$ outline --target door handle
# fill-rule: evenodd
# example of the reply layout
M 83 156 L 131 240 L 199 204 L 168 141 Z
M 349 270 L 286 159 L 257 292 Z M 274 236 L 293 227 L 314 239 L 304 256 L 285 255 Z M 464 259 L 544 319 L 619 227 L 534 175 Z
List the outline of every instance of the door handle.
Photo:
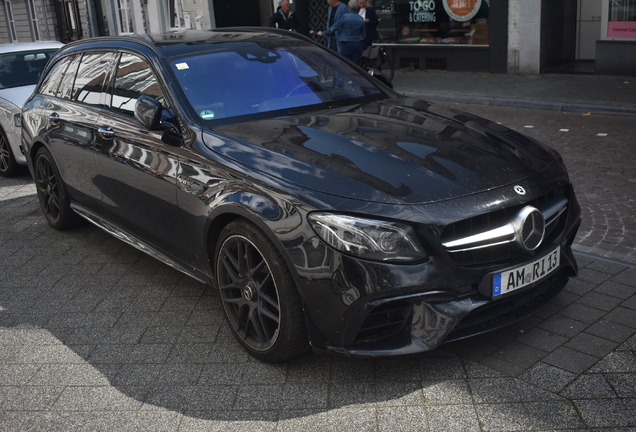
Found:
M 49 117 L 50 123 L 53 125 L 58 125 L 60 121 L 60 117 L 59 114 L 54 112 L 55 113 L 50 114 Z
M 110 140 L 114 138 L 115 134 L 111 127 L 99 127 L 98 132 L 98 133 L 103 139 Z

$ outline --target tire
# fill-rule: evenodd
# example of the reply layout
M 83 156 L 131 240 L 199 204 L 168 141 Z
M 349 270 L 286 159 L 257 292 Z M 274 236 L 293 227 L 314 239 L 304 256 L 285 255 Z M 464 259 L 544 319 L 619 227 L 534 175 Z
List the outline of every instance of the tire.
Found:
M 37 152 L 34 165 L 36 189 L 42 211 L 49 224 L 54 228 L 60 230 L 71 228 L 77 226 L 80 221 L 79 215 L 72 210 L 70 206 L 70 198 L 60 174 L 51 154 L 46 148 L 42 147 Z
M 220 297 L 227 320 L 234 335 L 241 344 L 252 356 L 267 362 L 281 362 L 297 356 L 306 351 L 308 347 L 306 327 L 301 298 L 294 283 L 293 279 L 280 253 L 270 240 L 254 225 L 244 220 L 236 220 L 227 225 L 222 231 L 218 239 L 215 254 L 215 275 Z
M 22 172 L 21 166 L 17 162 L 14 157 L 13 152 L 4 132 L 1 128 L 0 131 L 0 176 L 7 177 L 12 177 Z

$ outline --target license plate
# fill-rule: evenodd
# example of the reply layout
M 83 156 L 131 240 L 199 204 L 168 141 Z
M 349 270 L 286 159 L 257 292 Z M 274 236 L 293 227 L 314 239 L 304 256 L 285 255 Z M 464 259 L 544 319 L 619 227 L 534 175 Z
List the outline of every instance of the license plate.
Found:
M 558 268 L 560 263 L 560 247 L 539 259 L 528 264 L 493 275 L 493 297 L 495 297 L 523 288 L 536 282 L 544 278 Z

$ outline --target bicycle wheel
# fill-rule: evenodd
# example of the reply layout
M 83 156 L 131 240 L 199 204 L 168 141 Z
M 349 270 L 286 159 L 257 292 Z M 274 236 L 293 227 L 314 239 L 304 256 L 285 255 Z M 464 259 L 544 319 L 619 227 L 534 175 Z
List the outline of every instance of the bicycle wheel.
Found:
M 382 51 L 383 66 L 385 65 L 383 64 L 388 64 L 390 71 L 389 77 L 388 78 L 391 82 L 394 76 L 394 64 L 392 60 L 388 55 L 384 49 Z

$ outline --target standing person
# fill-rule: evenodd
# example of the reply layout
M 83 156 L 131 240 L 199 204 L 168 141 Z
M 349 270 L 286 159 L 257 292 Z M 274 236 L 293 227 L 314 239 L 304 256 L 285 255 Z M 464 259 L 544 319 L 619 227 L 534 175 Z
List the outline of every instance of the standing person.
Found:
M 326 27 L 329 28 L 337 21 L 343 16 L 347 13 L 347 6 L 339 0 L 327 0 L 328 5 L 329 3 L 327 18 L 327 23 Z M 337 43 L 340 32 L 340 30 L 331 36 L 327 38 L 327 46 L 333 50 L 338 51 L 338 47 Z M 321 32 L 318 33 L 320 36 Z
M 296 32 L 298 31 L 298 21 L 297 16 L 291 8 L 289 0 L 280 0 L 278 9 L 272 16 L 269 21 L 269 27 L 275 27 Z
M 323 32 L 318 32 L 319 35 L 330 36 L 337 31 L 341 32 L 338 38 L 338 52 L 342 55 L 358 65 L 360 57 L 364 47 L 364 41 L 366 32 L 364 20 L 358 13 L 358 0 L 349 0 L 348 7 L 349 12 L 344 15 L 338 20 L 333 25 Z
M 358 0 L 359 11 L 359 15 L 364 19 L 366 31 L 366 35 L 364 43 L 364 48 L 369 46 L 378 39 L 378 35 L 377 28 L 378 22 L 377 15 L 374 8 L 367 6 L 367 0 Z

